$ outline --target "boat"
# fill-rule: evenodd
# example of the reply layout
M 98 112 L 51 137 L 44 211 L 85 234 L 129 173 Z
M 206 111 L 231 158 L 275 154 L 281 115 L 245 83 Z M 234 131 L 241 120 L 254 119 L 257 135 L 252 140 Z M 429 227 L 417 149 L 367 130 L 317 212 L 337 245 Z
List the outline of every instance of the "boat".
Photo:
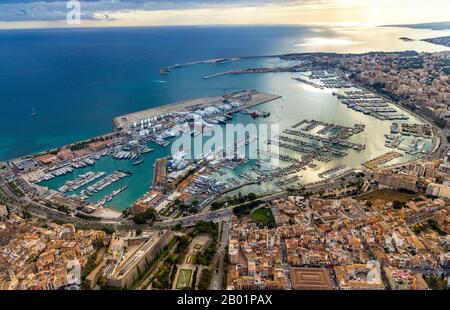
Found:
M 257 118 L 261 117 L 265 118 L 270 116 L 270 114 L 271 113 L 267 112 L 254 111 L 250 113 L 251 117 L 253 118 Z
M 140 152 L 143 154 L 149 153 L 150 152 L 154 150 L 148 147 L 144 146 Z
M 170 69 L 168 68 L 161 68 L 160 71 L 160 75 L 166 75 L 170 73 Z
M 143 160 L 139 160 L 137 161 L 132 163 L 133 166 L 136 166 L 141 164 L 145 161 Z
M 35 111 L 33 107 L 32 106 L 32 111 L 31 116 L 34 117 L 38 115 Z

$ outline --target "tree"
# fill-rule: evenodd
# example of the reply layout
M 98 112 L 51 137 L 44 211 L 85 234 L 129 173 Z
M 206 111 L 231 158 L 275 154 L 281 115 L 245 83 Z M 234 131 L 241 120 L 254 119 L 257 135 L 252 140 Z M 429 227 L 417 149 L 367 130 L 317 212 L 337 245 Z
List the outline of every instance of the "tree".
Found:
M 197 266 L 193 274 L 192 281 L 192 287 L 195 288 L 196 286 L 197 276 L 198 270 L 198 266 Z
M 397 210 L 402 208 L 405 207 L 405 202 L 396 200 L 392 202 L 392 204 L 393 208 Z
M 198 287 L 201 290 L 206 290 L 209 288 L 210 282 L 212 278 L 212 271 L 211 271 L 207 268 L 203 268 L 200 275 L 200 279 Z
M 186 249 L 189 244 L 191 240 L 191 238 L 187 236 L 182 236 L 179 241 L 176 248 L 176 253 L 180 253 Z
M 156 212 L 154 209 L 150 208 L 147 209 L 147 210 L 142 213 L 137 214 L 133 217 L 133 221 L 137 224 L 145 224 L 148 220 L 153 221 L 156 217 Z
M 222 206 L 222 204 L 218 202 L 213 202 L 211 205 L 211 209 L 213 210 L 217 210 L 221 208 Z
M 199 197 L 195 197 L 192 201 L 192 205 L 196 207 L 197 207 L 199 206 L 201 202 L 198 198 Z
M 239 192 L 238 195 L 238 199 L 239 203 L 244 203 L 246 201 L 246 197 L 243 196 L 241 192 Z
M 248 195 L 248 199 L 251 201 L 255 200 L 257 198 L 256 194 L 252 193 L 249 193 Z
M 67 214 L 69 210 L 68 209 L 68 208 L 62 205 L 59 205 L 57 208 L 58 211 L 63 212 Z

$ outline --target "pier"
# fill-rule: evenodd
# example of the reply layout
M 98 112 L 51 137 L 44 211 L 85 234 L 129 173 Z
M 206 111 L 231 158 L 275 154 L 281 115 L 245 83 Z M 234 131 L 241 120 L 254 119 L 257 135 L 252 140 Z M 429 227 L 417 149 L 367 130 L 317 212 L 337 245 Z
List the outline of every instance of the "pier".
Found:
M 372 170 L 376 170 L 379 166 L 392 160 L 399 157 L 402 157 L 402 154 L 398 152 L 392 151 L 372 159 L 363 163 L 362 166 Z
M 381 120 L 407 120 L 409 117 L 403 114 L 398 114 L 396 109 L 391 107 L 390 105 L 384 98 L 365 90 L 359 90 L 353 91 L 347 90 L 340 94 L 333 93 L 341 102 L 351 109 L 364 114 L 372 116 Z
M 239 112 L 254 106 L 281 98 L 281 96 L 267 94 L 249 90 L 246 90 L 226 95 L 214 97 L 206 97 L 189 100 L 181 101 L 165 105 L 124 115 L 118 116 L 114 118 L 114 123 L 117 128 L 125 128 L 129 127 L 133 124 L 149 119 L 157 118 L 161 119 L 175 113 L 190 111 L 199 110 L 209 107 L 217 107 L 231 101 L 240 103 L 240 106 L 233 112 Z
M 91 195 L 100 191 L 113 184 L 121 179 L 125 177 L 131 176 L 131 173 L 118 170 L 109 175 L 90 186 L 85 190 L 84 190 L 82 194 L 83 196 L 90 195 Z
M 68 181 L 58 190 L 63 193 L 70 191 L 75 191 L 80 188 L 90 183 L 99 178 L 104 176 L 106 174 L 103 172 L 99 172 L 95 173 L 90 171 L 85 174 L 81 175 L 74 180 L 72 181 Z
M 339 165 L 339 166 L 334 167 L 326 170 L 318 174 L 318 177 L 323 178 L 324 178 L 328 177 L 345 168 L 347 166 L 343 165 Z
M 355 150 L 360 151 L 364 149 L 365 149 L 365 145 L 351 142 L 345 140 L 337 137 L 328 138 L 299 131 L 289 130 L 291 129 L 287 129 L 282 132 L 291 135 L 306 138 L 311 140 L 315 140 L 315 141 L 330 145 L 337 145 L 348 148 L 352 148 Z

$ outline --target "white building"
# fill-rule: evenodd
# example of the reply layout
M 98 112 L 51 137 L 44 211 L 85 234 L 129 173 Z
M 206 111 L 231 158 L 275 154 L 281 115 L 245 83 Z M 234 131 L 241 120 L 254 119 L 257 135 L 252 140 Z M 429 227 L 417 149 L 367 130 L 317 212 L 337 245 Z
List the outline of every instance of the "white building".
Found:
M 427 193 L 429 195 L 436 196 L 437 197 L 450 199 L 450 186 L 449 186 L 442 184 L 430 183 L 427 188 L 426 194 Z

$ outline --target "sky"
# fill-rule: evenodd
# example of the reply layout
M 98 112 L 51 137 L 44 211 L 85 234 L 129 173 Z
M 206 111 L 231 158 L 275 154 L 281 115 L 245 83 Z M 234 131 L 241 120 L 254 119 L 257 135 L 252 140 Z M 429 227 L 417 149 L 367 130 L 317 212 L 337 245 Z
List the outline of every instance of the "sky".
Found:
M 449 20 L 450 0 L 262 0 L 69 0 L 0 0 L 0 29 L 15 28 L 87 27 L 129 26 L 178 25 L 229 25 L 272 24 L 339 25 L 367 25 L 406 24 L 445 21 Z M 80 19 L 76 18 L 79 7 Z

